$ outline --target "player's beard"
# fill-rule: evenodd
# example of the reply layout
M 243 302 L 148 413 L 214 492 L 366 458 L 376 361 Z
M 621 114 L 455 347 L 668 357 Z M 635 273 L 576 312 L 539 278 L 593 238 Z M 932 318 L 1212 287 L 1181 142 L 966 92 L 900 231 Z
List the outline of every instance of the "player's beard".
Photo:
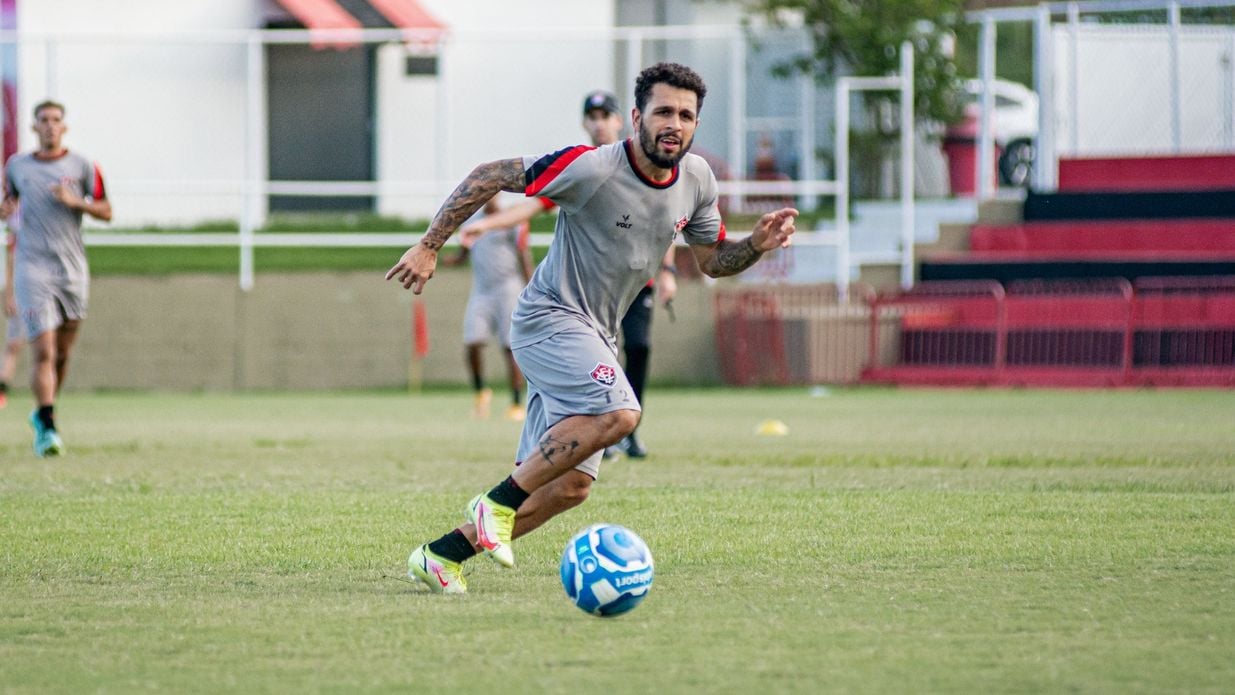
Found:
M 646 122 L 642 122 L 639 128 L 639 135 L 640 147 L 644 153 L 654 165 L 662 169 L 671 169 L 675 167 L 689 150 L 693 142 L 693 137 L 688 141 L 684 141 L 675 155 L 663 155 L 657 149 L 657 140 L 646 126 Z

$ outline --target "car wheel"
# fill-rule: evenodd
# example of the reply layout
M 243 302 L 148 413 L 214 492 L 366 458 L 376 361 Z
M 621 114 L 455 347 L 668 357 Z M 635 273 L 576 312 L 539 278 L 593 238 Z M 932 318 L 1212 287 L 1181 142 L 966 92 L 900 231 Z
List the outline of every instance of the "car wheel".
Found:
M 1001 184 L 1017 187 L 1027 187 L 1030 182 L 1036 152 L 1033 142 L 1027 139 L 1018 139 L 1008 143 L 1000 157 L 998 162 Z

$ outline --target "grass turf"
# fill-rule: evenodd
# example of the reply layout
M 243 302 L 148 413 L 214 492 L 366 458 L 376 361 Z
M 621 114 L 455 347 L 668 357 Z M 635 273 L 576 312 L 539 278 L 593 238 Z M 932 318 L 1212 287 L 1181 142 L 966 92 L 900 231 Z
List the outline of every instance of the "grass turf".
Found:
M 70 456 L 45 462 L 31 457 L 21 394 L 0 417 L 0 684 L 6 692 L 136 691 L 215 692 L 457 690 L 463 692 L 1223 692 L 1235 676 L 1235 394 L 1220 391 L 1124 391 L 664 390 L 653 390 L 643 436 L 653 452 L 647 461 L 608 463 L 590 501 L 517 543 L 518 568 L 505 572 L 481 560 L 471 563 L 469 596 L 441 598 L 398 580 L 409 548 L 455 525 L 468 498 L 504 475 L 519 428 L 509 422 L 470 422 L 466 392 L 212 395 L 66 394 L 58 411 Z M 627 524 L 649 542 L 657 562 L 653 592 L 635 612 L 612 620 L 592 619 L 567 604 L 555 574 L 561 546 L 578 527 L 601 520 Z M 787 437 L 759 437 L 754 427 L 768 417 L 786 422 Z

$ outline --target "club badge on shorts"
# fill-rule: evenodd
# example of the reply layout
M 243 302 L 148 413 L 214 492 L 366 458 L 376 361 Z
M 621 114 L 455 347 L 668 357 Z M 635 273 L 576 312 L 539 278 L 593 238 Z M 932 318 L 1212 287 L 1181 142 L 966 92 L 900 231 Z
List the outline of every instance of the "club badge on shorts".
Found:
M 590 377 L 598 384 L 608 387 L 612 387 L 616 381 L 616 368 L 602 363 L 598 363 L 590 372 Z

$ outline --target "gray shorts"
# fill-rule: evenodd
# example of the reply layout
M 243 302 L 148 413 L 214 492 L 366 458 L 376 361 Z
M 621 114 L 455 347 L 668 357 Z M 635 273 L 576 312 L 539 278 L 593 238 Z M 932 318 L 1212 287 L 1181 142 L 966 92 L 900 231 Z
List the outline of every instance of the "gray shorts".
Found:
M 521 463 L 538 450 L 540 440 L 551 427 L 565 418 L 576 415 L 597 415 L 624 409 L 640 411 L 640 407 L 616 354 L 605 340 L 595 333 L 583 328 L 558 333 L 543 341 L 514 349 L 514 356 L 527 381 L 527 413 L 516 458 Z M 596 452 L 575 468 L 597 479 L 603 450 Z
M 10 342 L 25 338 L 25 332 L 21 321 L 18 314 L 7 319 L 6 342 Z
M 27 339 L 33 340 L 45 332 L 58 329 L 65 320 L 85 320 L 89 289 L 89 274 L 74 277 L 56 269 L 50 269 L 34 263 L 18 263 L 14 273 L 14 294 Z
M 503 347 L 510 348 L 510 326 L 511 318 L 521 287 L 515 286 L 510 291 L 498 292 L 474 293 L 470 295 L 465 311 L 463 325 L 463 337 L 465 345 L 482 344 L 496 338 Z

